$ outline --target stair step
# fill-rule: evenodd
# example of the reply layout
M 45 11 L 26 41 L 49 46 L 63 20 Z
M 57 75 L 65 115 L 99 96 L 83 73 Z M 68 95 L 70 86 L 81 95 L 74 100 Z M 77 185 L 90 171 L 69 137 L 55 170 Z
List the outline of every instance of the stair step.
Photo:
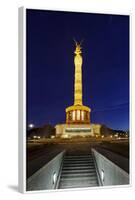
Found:
M 90 166 L 90 165 L 85 166 L 87 165 L 84 166 L 83 165 L 79 166 L 63 166 L 63 170 L 77 170 L 82 169 L 80 170 L 85 169 L 95 169 L 94 165 Z
M 89 159 L 90 160 L 64 160 L 63 163 L 94 163 L 94 161 Z
M 90 154 L 86 155 L 68 155 L 64 157 L 66 158 L 88 158 L 93 156 Z
M 79 160 L 66 160 L 66 159 L 62 162 L 66 163 L 70 163 L 75 162 L 75 163 L 80 162 L 94 162 L 93 159 L 83 160 L 79 159 L 81 160 L 77 159 Z
M 65 174 L 63 175 L 70 174 L 72 175 L 77 174 L 75 175 L 80 174 L 88 174 L 93 175 L 91 174 L 96 174 L 96 170 L 95 169 L 91 170 L 79 170 L 75 171 L 77 170 L 73 171 L 75 170 L 69 171 L 65 170 L 67 171 L 63 170 L 65 171 L 62 170 L 61 175 Z
M 69 158 L 65 157 L 65 160 L 88 160 L 92 159 L 93 161 L 93 158 L 91 157 L 86 157 L 82 158 L 84 157 L 80 158 Z
M 86 159 L 84 158 L 88 159 L 86 158 L 92 158 L 94 156 L 90 155 L 86 155 L 88 156 L 65 156 L 65 158 L 70 159 Z
M 64 175 L 69 174 L 73 175 L 76 174 L 76 175 L 79 174 L 90 174 L 91 175 L 96 174 L 96 170 L 94 169 L 92 170 L 84 170 L 72 171 L 74 172 L 70 171 L 66 171 L 66 172 L 62 170 L 61 174 L 63 175 L 64 173 Z
M 88 172 L 95 172 L 95 169 L 93 167 L 92 169 L 86 168 L 87 169 L 83 168 L 85 169 L 82 168 L 80 169 L 76 169 L 64 170 L 66 169 L 62 170 L 62 174 L 65 173 L 63 174 L 70 173 L 72 174 L 73 173 Z
M 93 160 L 84 160 L 86 161 L 80 160 L 76 160 L 68 161 L 64 160 L 64 163 L 93 163 Z
M 73 181 L 85 181 L 86 180 L 97 181 L 97 177 L 95 175 L 93 176 L 71 176 L 67 177 L 69 176 L 65 177 L 61 177 L 61 181 L 70 181 L 68 182 Z
M 65 164 L 64 162 L 63 167 L 73 167 L 78 166 L 79 167 L 84 166 L 82 167 L 88 166 L 92 166 L 90 167 L 94 166 L 94 162 L 93 164 L 87 163 L 78 163 L 80 164 L 76 163 L 66 164 L 68 163 Z
M 60 182 L 60 188 L 67 186 L 65 187 L 69 186 L 67 187 L 77 187 L 75 188 L 80 187 L 93 186 L 94 185 L 98 186 L 98 184 L 97 180 L 88 180 L 90 179 L 86 180 L 87 179 L 83 180 L 82 179 L 78 180 L 74 180 L 68 181 L 64 180 Z
M 88 184 L 82 185 L 83 184 L 79 185 L 80 184 L 76 185 L 61 185 L 59 189 L 66 189 L 79 188 L 83 188 L 96 187 L 99 185 L 96 183 L 95 184 L 93 183 L 94 184 L 90 184 L 86 185 Z
M 85 165 L 94 166 L 94 163 L 92 162 L 68 162 L 70 163 L 66 162 L 68 163 L 63 162 L 63 166 L 77 165 L 80 166 L 81 165 Z
M 63 165 L 73 165 L 71 164 L 78 165 L 83 165 L 81 164 L 86 165 L 94 165 L 94 162 L 63 162 Z
M 70 185 L 75 184 L 79 184 L 77 183 L 81 184 L 85 184 L 86 182 L 89 183 L 98 183 L 97 178 L 93 178 L 89 179 L 91 178 L 85 178 L 87 177 L 83 178 L 82 177 L 80 178 L 71 178 L 67 179 L 69 178 L 63 179 L 65 178 L 61 179 L 60 184 L 72 184 Z
M 75 178 L 74 177 L 80 178 L 78 177 L 88 177 L 88 178 L 92 177 L 96 177 L 96 173 L 78 173 L 76 174 L 63 174 L 62 173 L 61 178 L 67 178 L 65 177 L 73 178 L 71 177 Z

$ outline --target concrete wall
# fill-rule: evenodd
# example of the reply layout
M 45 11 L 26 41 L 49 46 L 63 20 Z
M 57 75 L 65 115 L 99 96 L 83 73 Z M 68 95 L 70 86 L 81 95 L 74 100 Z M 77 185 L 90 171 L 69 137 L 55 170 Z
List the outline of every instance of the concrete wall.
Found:
M 97 169 L 99 177 L 100 177 L 101 185 L 105 186 L 118 185 L 125 185 L 129 184 L 129 174 L 114 163 L 110 160 L 94 149 L 92 149 L 92 152 L 94 156 Z M 120 159 L 124 159 L 124 158 L 120 156 Z
M 58 180 L 58 178 L 62 162 L 65 151 L 63 151 L 60 153 L 54 158 L 40 169 L 29 178 L 28 177 L 27 184 L 27 191 L 38 190 L 44 190 L 49 189 L 47 190 L 54 189 L 55 189 L 57 182 L 58 181 L 54 181 L 53 178 L 57 178 L 55 179 Z

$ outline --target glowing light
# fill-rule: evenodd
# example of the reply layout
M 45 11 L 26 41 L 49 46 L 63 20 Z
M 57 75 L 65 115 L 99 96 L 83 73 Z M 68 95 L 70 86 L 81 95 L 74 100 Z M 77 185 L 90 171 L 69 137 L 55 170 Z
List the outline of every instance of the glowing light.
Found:
M 77 120 L 80 120 L 80 110 L 77 110 Z
M 63 135 L 63 138 L 68 138 L 68 134 L 64 134 L 66 135 Z
M 104 183 L 104 170 L 101 170 L 101 178 Z
M 81 131 L 85 130 L 89 130 L 90 131 L 92 129 L 88 128 L 83 127 L 85 128 L 81 127 L 78 127 L 80 128 L 66 128 L 67 131 L 72 131 L 83 130 Z
M 84 113 L 85 112 L 81 111 L 81 117 L 83 121 L 84 119 Z
M 113 135 L 116 137 L 118 137 L 118 134 Z
M 73 122 L 75 119 L 75 111 L 73 111 L 72 116 Z
M 55 171 L 53 174 L 53 184 L 55 184 L 56 183 L 57 175 Z
M 30 128 L 34 128 L 34 124 L 29 124 L 28 127 Z

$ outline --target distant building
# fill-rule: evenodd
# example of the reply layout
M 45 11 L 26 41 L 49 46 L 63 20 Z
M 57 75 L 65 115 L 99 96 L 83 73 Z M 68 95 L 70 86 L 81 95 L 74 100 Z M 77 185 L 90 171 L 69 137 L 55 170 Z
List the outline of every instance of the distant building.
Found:
M 53 126 L 49 125 L 45 125 L 41 127 L 35 127 L 27 131 L 27 138 L 30 139 L 36 139 L 45 138 L 49 138 L 55 135 L 55 128 Z

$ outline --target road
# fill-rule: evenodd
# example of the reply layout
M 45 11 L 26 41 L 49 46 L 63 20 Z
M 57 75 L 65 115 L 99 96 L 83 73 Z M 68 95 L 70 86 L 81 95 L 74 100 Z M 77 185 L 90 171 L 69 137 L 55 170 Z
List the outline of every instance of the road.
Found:
M 56 155 L 63 150 L 66 149 L 68 155 L 69 154 L 76 155 L 85 154 L 89 154 L 91 147 L 98 146 L 102 146 L 100 147 L 106 148 L 110 150 L 123 156 L 128 157 L 129 153 L 129 147 L 128 142 L 122 141 L 123 142 L 118 141 L 114 142 L 96 141 L 78 140 L 78 141 L 64 142 L 55 143 L 57 142 L 51 143 L 36 143 L 28 144 L 27 147 L 27 178 L 31 176 L 33 174 L 39 169 L 52 159 Z

